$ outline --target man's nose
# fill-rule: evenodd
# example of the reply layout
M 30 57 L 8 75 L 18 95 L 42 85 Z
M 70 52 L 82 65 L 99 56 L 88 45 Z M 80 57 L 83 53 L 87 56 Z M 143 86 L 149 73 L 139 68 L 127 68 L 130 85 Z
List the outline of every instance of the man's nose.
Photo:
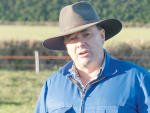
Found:
M 78 37 L 77 40 L 77 45 L 78 47 L 85 46 L 85 40 L 80 34 L 76 36 Z

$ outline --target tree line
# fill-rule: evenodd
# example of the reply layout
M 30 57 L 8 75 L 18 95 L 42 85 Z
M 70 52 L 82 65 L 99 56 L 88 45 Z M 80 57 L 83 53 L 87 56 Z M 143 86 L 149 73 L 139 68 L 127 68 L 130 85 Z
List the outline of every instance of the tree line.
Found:
M 37 22 L 46 21 L 54 21 L 54 22 L 58 21 L 59 17 L 59 13 L 60 11 L 64 6 L 72 4 L 77 2 L 81 0 L 0 0 L 0 21 L 28 21 L 32 22 L 37 21 Z M 115 18 L 124 22 L 142 23 L 146 24 L 150 24 L 150 0 L 86 0 L 89 2 L 94 6 L 101 20 L 109 18 Z

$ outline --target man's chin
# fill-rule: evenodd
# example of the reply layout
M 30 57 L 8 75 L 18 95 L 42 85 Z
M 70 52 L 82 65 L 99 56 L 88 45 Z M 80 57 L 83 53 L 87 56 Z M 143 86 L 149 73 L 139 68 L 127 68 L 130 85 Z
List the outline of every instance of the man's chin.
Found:
M 81 67 L 88 67 L 90 64 L 90 60 L 85 60 L 85 59 L 81 61 L 78 63 Z

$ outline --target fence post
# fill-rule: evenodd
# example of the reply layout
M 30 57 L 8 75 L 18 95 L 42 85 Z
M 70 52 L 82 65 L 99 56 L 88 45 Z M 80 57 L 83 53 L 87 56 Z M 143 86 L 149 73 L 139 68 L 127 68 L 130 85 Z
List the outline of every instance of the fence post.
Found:
M 39 72 L 39 55 L 38 51 L 35 51 L 35 69 L 37 75 Z

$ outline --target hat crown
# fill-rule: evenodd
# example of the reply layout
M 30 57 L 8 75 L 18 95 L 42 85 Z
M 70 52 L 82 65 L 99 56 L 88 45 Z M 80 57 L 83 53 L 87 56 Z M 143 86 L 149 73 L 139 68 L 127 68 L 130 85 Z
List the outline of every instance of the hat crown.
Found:
M 78 26 L 85 24 L 91 23 L 96 21 L 100 21 L 100 20 L 95 9 L 94 8 L 89 2 L 81 1 L 83 2 L 78 2 L 72 5 L 69 5 L 63 8 L 60 13 L 59 17 L 60 31 L 63 32 L 75 27 Z

